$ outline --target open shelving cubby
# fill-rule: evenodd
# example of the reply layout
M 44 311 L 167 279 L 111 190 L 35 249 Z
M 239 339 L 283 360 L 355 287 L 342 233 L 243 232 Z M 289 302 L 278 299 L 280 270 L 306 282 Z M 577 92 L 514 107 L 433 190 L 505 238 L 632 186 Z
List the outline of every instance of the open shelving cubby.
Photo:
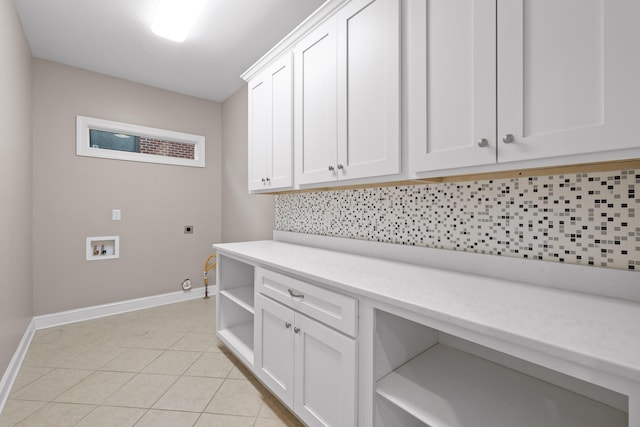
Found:
M 375 393 L 375 426 L 421 427 L 426 426 L 451 427 L 492 427 L 525 426 L 570 427 L 628 427 L 628 397 L 604 388 L 442 332 L 427 326 L 382 310 L 375 310 L 376 334 L 374 341 Z
M 217 310 L 217 319 L 216 326 L 218 334 L 222 340 L 232 348 L 237 350 L 237 355 L 253 366 L 254 330 L 254 266 L 225 255 L 218 255 L 217 268 L 217 283 L 218 287 Z

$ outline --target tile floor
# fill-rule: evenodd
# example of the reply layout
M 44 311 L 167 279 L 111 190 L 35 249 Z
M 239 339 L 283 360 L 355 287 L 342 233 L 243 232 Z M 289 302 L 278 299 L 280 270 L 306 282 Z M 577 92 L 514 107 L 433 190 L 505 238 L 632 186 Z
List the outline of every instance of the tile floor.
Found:
M 0 418 L 0 427 L 14 426 L 143 427 L 219 427 L 281 427 L 302 426 L 234 357 L 225 350 L 215 335 L 215 302 L 214 298 L 207 300 L 199 299 L 82 322 L 37 331 Z

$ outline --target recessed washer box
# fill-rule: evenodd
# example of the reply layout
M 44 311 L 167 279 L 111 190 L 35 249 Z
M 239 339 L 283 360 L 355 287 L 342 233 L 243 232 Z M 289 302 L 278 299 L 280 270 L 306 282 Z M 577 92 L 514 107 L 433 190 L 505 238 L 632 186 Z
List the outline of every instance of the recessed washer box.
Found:
M 119 236 L 98 236 L 94 237 L 86 237 L 86 261 L 113 259 L 119 258 Z

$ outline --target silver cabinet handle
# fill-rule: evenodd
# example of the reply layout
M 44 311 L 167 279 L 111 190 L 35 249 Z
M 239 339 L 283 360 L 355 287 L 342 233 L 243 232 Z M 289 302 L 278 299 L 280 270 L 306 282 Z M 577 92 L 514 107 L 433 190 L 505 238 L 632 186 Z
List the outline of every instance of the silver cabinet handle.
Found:
M 329 172 L 330 171 L 334 171 L 334 167 L 331 165 L 329 166 L 328 167 Z
M 294 333 L 296 333 L 296 334 L 300 332 L 300 328 L 296 327 L 294 327 Z
M 304 298 L 304 294 L 298 293 L 297 293 L 293 290 L 292 289 L 288 289 L 288 291 L 291 297 L 296 298 Z
M 483 147 L 487 147 L 489 144 L 488 140 L 486 138 L 482 138 L 477 142 L 477 146 L 483 148 Z
M 291 327 L 291 323 L 289 322 L 285 322 L 285 328 L 289 329 Z
M 342 164 L 338 164 L 337 167 L 337 169 L 341 170 L 345 169 L 344 168 Z
M 505 144 L 509 144 L 515 142 L 515 138 L 513 134 L 507 134 L 503 137 L 503 141 Z

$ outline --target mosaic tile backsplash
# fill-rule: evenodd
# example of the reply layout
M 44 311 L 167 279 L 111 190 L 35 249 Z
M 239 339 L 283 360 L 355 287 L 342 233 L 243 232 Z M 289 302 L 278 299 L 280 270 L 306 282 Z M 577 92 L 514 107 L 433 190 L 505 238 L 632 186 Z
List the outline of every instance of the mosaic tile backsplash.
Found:
M 640 271 L 640 219 L 636 214 L 640 209 L 640 170 L 617 171 L 448 183 L 424 184 L 405 186 L 296 193 L 276 196 L 276 229 L 280 230 L 453 250 Z

